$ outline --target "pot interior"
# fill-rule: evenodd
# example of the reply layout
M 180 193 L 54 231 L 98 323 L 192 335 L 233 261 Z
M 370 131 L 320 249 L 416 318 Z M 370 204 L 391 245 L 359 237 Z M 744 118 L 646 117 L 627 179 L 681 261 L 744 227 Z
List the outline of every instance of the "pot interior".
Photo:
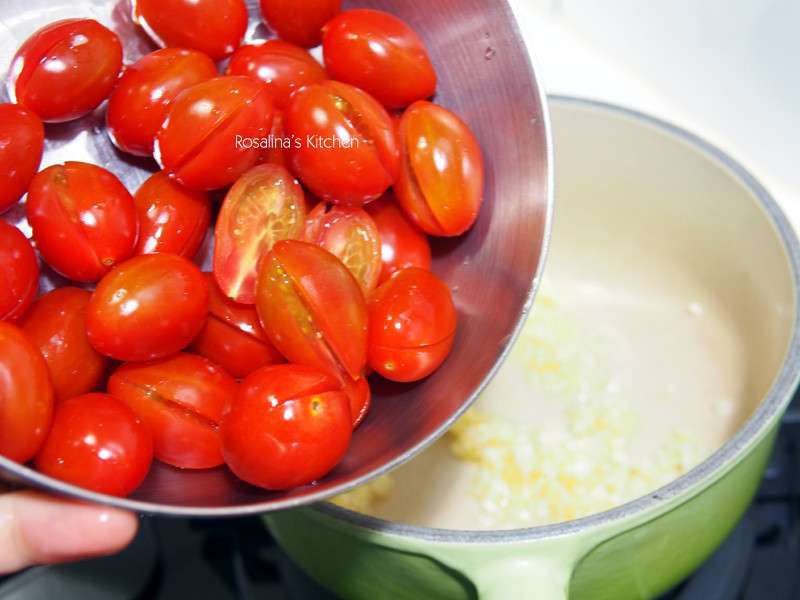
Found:
M 528 322 L 507 361 L 468 416 L 432 448 L 385 479 L 342 499 L 343 505 L 396 523 L 457 530 L 520 528 L 567 521 L 606 510 L 642 496 L 678 478 L 723 446 L 756 411 L 783 366 L 795 322 L 794 275 L 782 239 L 766 206 L 759 201 L 757 188 L 691 139 L 634 114 L 579 102 L 557 101 L 552 104 L 556 173 L 556 211 L 551 253 L 540 292 Z

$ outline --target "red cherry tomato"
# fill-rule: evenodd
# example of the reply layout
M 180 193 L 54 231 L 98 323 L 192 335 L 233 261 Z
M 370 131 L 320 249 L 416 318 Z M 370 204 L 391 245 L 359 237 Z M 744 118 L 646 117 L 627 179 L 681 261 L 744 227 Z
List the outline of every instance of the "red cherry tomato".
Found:
M 152 154 L 154 140 L 166 116 L 169 107 L 179 93 L 195 84 L 217 76 L 217 70 L 213 61 L 203 53 L 191 50 L 176 48 L 165 48 L 146 55 L 133 64 L 127 67 L 110 96 L 106 115 L 107 131 L 112 141 L 119 149 L 132 154 L 147 156 Z
M 155 42 L 162 46 L 189 48 L 203 52 L 215 60 L 220 60 L 234 51 L 240 44 L 246 32 L 248 21 L 247 9 L 243 0 L 133 0 L 133 20 L 143 28 Z
M 4 221 L 0 219 L 0 321 L 14 321 L 18 319 L 27 311 L 35 297 L 38 289 L 39 265 L 34 251 L 30 243 L 20 231 Z
M 350 412 L 347 398 L 337 380 L 331 376 L 312 368 L 295 365 L 276 365 L 262 368 L 248 376 L 242 384 L 229 412 L 222 418 L 221 433 L 225 462 L 238 477 L 249 483 L 270 490 L 287 489 L 311 483 L 326 475 L 339 462 L 346 452 L 351 436 Z
M 44 139 L 44 128 L 42 122 L 33 112 L 14 104 L 0 104 L 0 174 L 3 178 L 3 184 L 0 188 L 0 214 L 5 211 L 19 200 L 26 192 L 32 179 L 39 167 L 42 155 Z
M 236 303 L 225 296 L 219 288 L 212 274 L 206 274 L 210 293 L 209 316 L 206 324 L 192 344 L 192 350 L 219 365 L 236 378 L 243 378 L 259 368 L 267 365 L 284 362 L 283 356 L 273 346 L 264 332 L 254 306 Z
M 60 122 L 75 119 L 92 111 L 110 94 L 122 65 L 122 48 L 117 35 L 96 21 L 89 19 L 68 19 L 52 23 L 38 30 L 27 39 L 17 51 L 10 68 L 9 95 L 13 101 L 31 110 L 45 122 Z
M 396 203 L 392 194 L 366 205 L 366 210 L 373 220 L 378 230 L 381 247 L 382 267 L 378 283 L 384 282 L 395 272 L 401 269 L 409 267 L 417 267 L 430 270 L 431 262 L 431 254 L 430 245 L 426 236 L 410 222 Z
M 277 243 L 261 262 L 256 291 L 256 306 L 264 329 L 273 344 L 290 362 L 311 366 L 328 371 L 347 373 L 352 379 L 358 379 L 365 365 L 367 317 L 365 300 L 358 283 L 340 260 L 325 250 L 313 244 L 285 239 Z
M 118 266 L 100 281 L 90 300 L 87 312 L 87 330 L 90 342 L 98 351 L 117 360 L 140 361 L 161 358 L 175 353 L 186 347 L 196 336 L 204 324 L 208 313 L 209 295 L 207 283 L 197 266 L 182 257 L 171 254 L 153 254 L 136 257 Z
M 221 368 L 203 357 L 183 353 L 164 359 L 141 363 L 129 363 L 116 370 L 109 380 L 108 393 L 125 402 L 143 422 L 153 435 L 155 458 L 178 468 L 199 469 L 215 467 L 223 463 L 218 430 L 223 413 L 233 400 L 237 387 L 235 380 Z
M 38 173 L 33 179 L 27 197 L 27 216 L 33 231 L 33 237 L 44 260 L 57 271 L 69 279 L 86 282 L 97 281 L 116 264 L 133 255 L 137 237 L 137 217 L 133 198 L 120 181 L 109 171 L 91 164 L 79 162 L 67 162 L 62 165 L 54 165 Z
M 90 345 L 86 333 L 86 310 L 92 293 L 82 289 L 71 287 L 63 287 L 49 292 L 36 301 L 21 325 L 25 333 L 42 354 L 46 362 L 57 400 L 63 400 L 95 390 L 104 377 L 109 361 Z
M 323 27 L 323 45 L 325 64 L 331 78 L 356 86 L 371 94 L 387 108 L 402 108 L 416 101 L 431 97 L 435 92 L 437 80 L 436 73 L 423 43 L 414 31 L 402 20 L 383 11 L 364 9 L 344 11 L 332 19 Z
M 403 382 L 415 381 L 428 376 L 441 365 L 451 349 L 456 329 L 457 317 L 449 288 L 431 272 L 417 268 L 408 268 L 397 272 L 373 293 L 369 302 L 369 366 L 387 379 Z
M 242 176 L 229 190 L 222 205 L 215 228 L 214 273 L 219 286 L 228 297 L 240 303 L 254 304 L 257 269 L 260 260 L 278 240 L 298 238 L 302 236 L 306 212 L 303 190 L 297 181 L 282 167 L 271 164 L 263 164 L 255 167 Z
M 362 418 L 369 402 L 369 391 L 362 382 L 366 356 L 366 335 L 367 321 L 366 304 L 360 286 L 344 264 L 333 255 L 318 246 L 303 242 L 285 240 L 277 243 L 261 261 L 256 288 L 256 305 L 264 330 L 272 343 L 290 362 L 309 366 L 334 374 L 343 386 L 352 403 L 354 423 Z
M 33 457 L 43 442 L 50 426 L 53 408 L 53 391 L 45 362 L 38 350 L 17 326 L 0 321 L 0 371 L 3 375 L 0 379 L 0 454 L 19 463 L 25 463 Z
M 296 141 L 288 152 L 293 170 L 313 193 L 321 198 L 339 204 L 358 206 L 378 197 L 395 181 L 399 167 L 399 156 L 395 131 L 390 117 L 384 108 L 373 98 L 357 88 L 339 82 L 327 81 L 320 84 L 309 85 L 299 90 L 292 96 L 284 116 L 284 127 L 287 135 Z
M 349 399 L 350 412 L 352 420 L 352 427 L 355 429 L 364 419 L 371 403 L 371 391 L 366 377 L 363 376 L 356 380 L 349 379 L 345 380 L 344 387 L 345 392 Z
M 117 496 L 127 496 L 141 484 L 148 472 L 153 458 L 153 442 L 150 434 L 144 425 L 124 403 L 108 394 L 93 393 L 71 398 L 59 403 L 56 409 L 51 430 L 36 458 L 36 468 L 47 475 L 97 492 Z
M 371 218 L 363 209 L 332 206 L 320 202 L 309 214 L 306 224 L 304 240 L 319 245 L 339 258 L 349 269 L 361 286 L 366 295 L 376 286 L 381 269 L 381 244 L 377 227 Z
M 327 77 L 325 71 L 319 63 L 303 48 L 280 40 L 269 40 L 260 44 L 249 44 L 240 47 L 231 57 L 226 74 L 248 76 L 267 85 L 270 91 L 274 105 L 281 110 L 285 109 L 291 94 L 304 85 L 323 82 Z
M 286 152 L 291 146 L 292 142 L 290 138 L 286 137 L 283 125 L 283 112 L 277 110 L 274 115 L 272 127 L 268 137 L 269 142 L 267 148 L 263 148 L 259 162 L 264 163 L 269 163 L 278 165 L 288 170 L 290 166 L 288 161 Z
M 322 38 L 321 30 L 323 25 L 341 10 L 341 0 L 260 0 L 261 11 L 265 21 L 277 34 L 280 38 L 303 47 L 312 47 L 318 45 Z
M 165 172 L 158 172 L 144 182 L 134 196 L 134 200 L 139 218 L 139 235 L 135 254 L 170 253 L 177 254 L 190 259 L 195 256 L 205 239 L 211 219 L 211 207 L 207 194 L 185 188 L 173 180 Z
M 483 160 L 479 145 L 467 125 L 449 110 L 425 101 L 420 101 L 408 108 L 401 118 L 399 136 L 402 157 L 401 171 L 394 188 L 398 201 L 412 221 L 428 234 L 439 236 L 454 236 L 462 234 L 474 224 L 482 202 L 484 178 Z
M 247 77 L 227 76 L 212 79 L 195 85 L 179 94 L 169 109 L 167 118 L 156 138 L 154 153 L 163 169 L 176 176 L 178 181 L 189 188 L 204 190 L 220 188 L 230 184 L 255 164 L 262 154 L 259 146 L 250 142 L 266 137 L 272 126 L 273 109 L 266 86 Z

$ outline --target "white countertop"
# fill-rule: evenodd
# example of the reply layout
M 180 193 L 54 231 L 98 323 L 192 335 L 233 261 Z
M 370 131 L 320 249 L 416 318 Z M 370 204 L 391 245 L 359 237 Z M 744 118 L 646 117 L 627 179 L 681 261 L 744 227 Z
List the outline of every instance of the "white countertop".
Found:
M 800 3 L 793 0 L 672 0 L 663 3 L 652 0 L 616 0 L 610 3 L 593 0 L 511 0 L 548 93 L 583 96 L 621 104 L 664 118 L 697 133 L 735 157 L 765 185 L 783 207 L 796 228 L 800 229 L 800 37 Z

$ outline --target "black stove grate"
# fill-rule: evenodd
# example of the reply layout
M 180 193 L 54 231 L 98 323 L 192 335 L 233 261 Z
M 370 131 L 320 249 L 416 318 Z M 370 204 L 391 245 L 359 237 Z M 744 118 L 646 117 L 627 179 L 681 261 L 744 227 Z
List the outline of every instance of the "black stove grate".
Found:
M 0 600 L 72 600 L 172 600 L 176 598 L 227 600 L 337 600 L 311 580 L 276 546 L 257 518 L 216 521 L 143 518 L 140 533 L 132 546 L 118 556 L 67 565 L 34 568 L 0 582 Z M 796 397 L 784 420 L 775 449 L 756 500 L 736 529 L 717 552 L 693 575 L 661 600 L 795 600 L 800 599 L 800 400 Z

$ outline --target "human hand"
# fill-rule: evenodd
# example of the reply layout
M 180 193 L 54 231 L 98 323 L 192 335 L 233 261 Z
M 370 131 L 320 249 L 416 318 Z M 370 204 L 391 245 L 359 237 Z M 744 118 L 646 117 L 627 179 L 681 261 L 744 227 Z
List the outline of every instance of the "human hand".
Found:
M 138 527 L 136 515 L 117 509 L 86 504 L 67 499 L 52 497 L 39 492 L 27 490 L 0 494 L 0 574 L 7 574 L 32 565 L 65 562 L 118 552 L 130 543 Z

